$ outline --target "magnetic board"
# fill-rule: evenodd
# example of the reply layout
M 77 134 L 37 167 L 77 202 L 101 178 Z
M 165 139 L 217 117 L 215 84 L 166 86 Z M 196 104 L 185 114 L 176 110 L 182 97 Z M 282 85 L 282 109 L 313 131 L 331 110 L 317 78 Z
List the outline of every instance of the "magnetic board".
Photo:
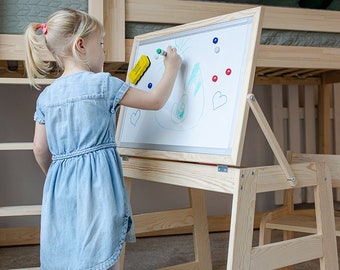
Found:
M 163 56 L 156 53 L 157 48 L 166 49 L 169 45 L 177 48 L 183 62 L 170 97 L 164 107 L 158 111 L 146 111 L 127 107 L 123 107 L 120 113 L 117 132 L 117 139 L 119 150 L 122 155 L 196 162 L 201 162 L 234 165 L 239 165 L 241 158 L 247 119 L 249 110 L 246 101 L 246 97 L 252 90 L 255 69 L 254 61 L 260 30 L 261 8 L 259 7 L 167 29 L 135 37 L 128 72 L 132 69 L 142 55 L 146 55 L 151 62 L 150 66 L 138 82 L 132 86 L 147 91 L 151 91 L 161 78 L 164 70 Z

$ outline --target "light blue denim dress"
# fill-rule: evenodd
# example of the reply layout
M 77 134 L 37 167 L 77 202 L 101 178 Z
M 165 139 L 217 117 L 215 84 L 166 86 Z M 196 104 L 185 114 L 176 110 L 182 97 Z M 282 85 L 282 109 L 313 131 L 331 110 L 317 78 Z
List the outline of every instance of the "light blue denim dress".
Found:
M 45 124 L 49 148 L 52 154 L 52 163 L 48 171 L 43 192 L 41 223 L 41 269 L 48 270 L 68 270 L 87 269 L 96 270 L 107 269 L 116 263 L 120 255 L 124 242 L 131 242 L 135 241 L 131 210 L 124 182 L 120 158 L 116 148 L 115 138 L 116 126 L 116 112 L 119 106 L 119 102 L 130 86 L 107 73 L 93 73 L 84 71 L 57 79 L 41 93 L 38 99 L 34 118 L 38 123 Z

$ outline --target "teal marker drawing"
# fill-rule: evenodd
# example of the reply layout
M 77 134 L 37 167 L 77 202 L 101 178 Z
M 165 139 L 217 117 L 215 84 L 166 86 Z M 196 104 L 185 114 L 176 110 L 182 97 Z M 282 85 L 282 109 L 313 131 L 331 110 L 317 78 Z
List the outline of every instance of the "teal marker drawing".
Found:
M 159 48 L 156 50 L 157 54 L 159 54 L 165 56 L 167 55 L 167 52 Z

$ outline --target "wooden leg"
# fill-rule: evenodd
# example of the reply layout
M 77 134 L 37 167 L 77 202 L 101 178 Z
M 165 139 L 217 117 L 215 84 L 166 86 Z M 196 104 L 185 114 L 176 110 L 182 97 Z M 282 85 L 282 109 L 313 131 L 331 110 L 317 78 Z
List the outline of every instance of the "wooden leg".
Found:
M 323 257 L 320 258 L 320 270 L 327 270 L 331 269 L 337 270 L 339 269 L 336 237 L 335 230 L 334 205 L 333 206 L 332 186 L 330 172 L 324 163 L 317 163 L 317 173 L 318 185 L 314 188 L 315 206 L 317 229 L 317 233 L 323 236 Z
M 195 253 L 195 261 L 199 261 L 199 270 L 212 270 L 212 266 L 209 235 L 207 216 L 205 196 L 205 191 L 196 189 L 190 188 L 190 200 L 191 206 L 193 210 L 194 226 L 193 236 Z
M 263 245 L 270 244 L 272 241 L 271 236 L 272 230 L 266 228 L 266 223 L 271 221 L 279 216 L 286 215 L 289 213 L 287 208 L 288 207 L 284 206 L 271 212 L 266 213 L 261 219 L 259 237 L 259 245 Z M 288 231 L 283 231 L 283 240 L 293 239 L 294 237 L 294 232 Z M 282 270 L 293 270 L 295 266 L 289 266 L 280 268 L 278 269 Z
M 249 270 L 250 268 L 251 253 L 253 234 L 253 228 L 255 213 L 256 189 L 256 182 L 257 178 L 255 170 L 249 169 L 245 169 L 240 171 L 239 179 L 235 179 L 235 186 L 233 196 L 229 243 L 227 267 L 228 270 Z
M 119 261 L 120 261 L 119 269 L 122 270 L 124 269 L 124 265 L 125 253 L 126 244 L 124 242 L 124 244 Z M 131 194 L 132 180 L 131 178 L 125 177 L 125 183 L 127 191 L 129 197 L 130 199 Z
M 286 240 L 293 239 L 294 237 L 294 232 L 290 231 L 283 231 L 283 238 L 284 242 Z M 278 269 L 280 270 L 294 270 L 294 265 L 290 265 L 292 266 L 288 266 L 284 267 Z
M 125 251 L 126 247 L 125 243 L 124 243 L 121 254 L 119 261 L 120 265 L 119 263 L 119 270 L 123 270 L 124 269 L 124 265 Z
M 260 227 L 259 244 L 260 245 L 268 244 L 271 243 L 271 234 L 272 230 L 266 228 L 266 223 L 271 221 L 281 216 L 292 214 L 294 210 L 294 189 L 284 190 L 284 203 L 282 207 L 275 210 L 264 215 L 261 221 Z M 294 237 L 294 232 L 290 231 L 283 231 L 283 240 L 287 240 L 295 238 Z M 285 266 L 287 267 L 278 268 L 281 270 L 294 270 L 294 266 Z
M 286 214 L 292 214 L 294 210 L 294 189 L 289 189 L 291 190 L 285 190 L 284 193 L 284 208 L 286 208 Z M 295 238 L 294 237 L 294 232 L 290 231 L 283 231 L 283 240 L 287 240 Z M 294 270 L 294 266 L 292 265 L 290 266 L 288 266 L 280 268 L 280 270 Z M 287 155 L 288 155 L 288 160 L 291 164 L 291 158 L 292 152 L 289 151 Z
M 263 245 L 271 243 L 272 230 L 265 227 L 267 222 L 272 220 L 271 215 L 271 213 L 266 213 L 262 216 L 261 220 L 259 232 L 259 245 Z
M 266 225 L 269 222 L 279 217 L 286 215 L 292 214 L 294 210 L 294 189 L 284 190 L 284 201 L 283 206 L 279 208 L 264 214 L 261 219 L 260 228 L 259 241 L 259 245 L 263 245 L 271 243 L 271 232 L 272 230 L 267 228 Z M 289 233 L 286 235 L 284 231 L 284 240 L 288 239 L 287 237 L 292 236 L 290 239 L 292 239 L 293 235 Z

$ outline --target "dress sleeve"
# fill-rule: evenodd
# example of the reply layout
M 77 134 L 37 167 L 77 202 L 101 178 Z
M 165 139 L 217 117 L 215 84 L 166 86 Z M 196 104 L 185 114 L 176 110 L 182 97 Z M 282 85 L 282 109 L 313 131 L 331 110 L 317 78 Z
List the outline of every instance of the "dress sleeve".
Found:
M 118 109 L 120 101 L 128 90 L 130 86 L 130 85 L 126 83 L 118 78 L 111 76 L 109 76 L 108 83 L 108 89 L 110 105 L 110 109 L 111 113 L 113 113 Z
M 36 104 L 36 110 L 34 114 L 34 121 L 35 121 L 40 124 L 45 124 L 45 115 L 43 111 L 43 109 L 40 103 L 40 96 L 39 96 L 37 101 Z

